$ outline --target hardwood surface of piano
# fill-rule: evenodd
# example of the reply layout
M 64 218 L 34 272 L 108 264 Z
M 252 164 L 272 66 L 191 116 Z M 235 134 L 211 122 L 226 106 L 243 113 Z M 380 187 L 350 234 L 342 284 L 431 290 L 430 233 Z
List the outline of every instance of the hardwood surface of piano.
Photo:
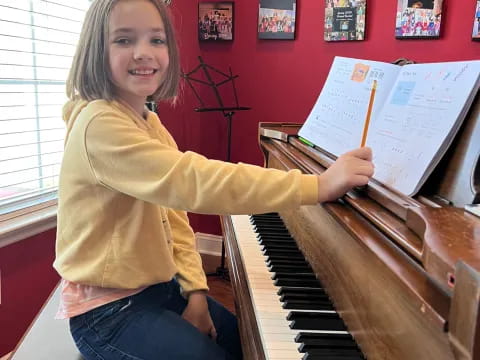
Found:
M 440 164 L 439 169 L 448 169 L 445 178 L 439 179 L 439 170 L 415 198 L 405 197 L 373 181 L 366 189 L 354 190 L 340 201 L 317 206 L 305 206 L 296 210 L 281 212 L 281 217 L 324 286 L 348 328 L 369 360 L 427 360 L 480 359 L 479 319 L 480 307 L 480 219 L 451 204 L 462 206 L 461 202 L 478 200 L 480 176 L 479 148 L 480 142 L 473 139 L 480 134 L 479 108 L 480 103 L 477 99 L 470 116 L 459 133 L 460 139 L 455 140 L 453 150 L 445 156 L 447 163 Z M 260 145 L 265 157 L 265 166 L 287 170 L 296 168 L 308 173 L 320 173 L 332 162 L 324 154 L 301 143 L 296 138 L 283 136 L 278 140 L 260 136 Z M 255 322 L 253 309 L 248 304 L 248 293 L 241 283 L 242 272 L 248 272 L 235 256 L 236 250 L 231 231 L 224 229 L 230 256 L 232 260 L 231 269 L 236 275 L 233 280 L 241 326 L 246 326 L 242 338 L 251 338 Z M 245 359 L 264 359 L 256 350 L 250 349 Z M 286 132 L 290 134 L 295 131 L 290 124 Z M 461 193 L 455 187 L 463 187 Z M 464 190 L 468 184 L 468 193 Z

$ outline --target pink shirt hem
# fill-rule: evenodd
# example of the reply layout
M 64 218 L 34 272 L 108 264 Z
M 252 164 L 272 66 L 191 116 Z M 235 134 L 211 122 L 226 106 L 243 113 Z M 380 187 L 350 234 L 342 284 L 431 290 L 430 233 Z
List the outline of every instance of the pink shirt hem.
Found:
M 54 319 L 65 319 L 80 315 L 100 306 L 139 293 L 147 287 L 143 287 L 135 289 L 116 289 L 91 286 L 78 284 L 62 279 L 61 282 L 61 295 L 59 307 Z

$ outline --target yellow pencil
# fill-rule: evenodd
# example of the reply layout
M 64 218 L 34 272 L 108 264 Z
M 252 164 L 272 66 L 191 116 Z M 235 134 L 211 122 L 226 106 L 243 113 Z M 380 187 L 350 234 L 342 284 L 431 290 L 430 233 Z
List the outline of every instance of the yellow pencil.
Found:
M 372 87 L 369 101 L 368 108 L 364 125 L 361 143 L 360 147 L 365 147 L 370 121 L 372 111 L 375 95 L 376 90 L 377 86 L 377 80 L 372 81 L 374 82 Z

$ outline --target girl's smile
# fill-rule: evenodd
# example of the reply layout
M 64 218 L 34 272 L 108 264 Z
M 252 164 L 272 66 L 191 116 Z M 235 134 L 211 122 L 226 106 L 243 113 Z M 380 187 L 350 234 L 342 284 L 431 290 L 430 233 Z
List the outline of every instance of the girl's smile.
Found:
M 140 68 L 138 69 L 133 69 L 128 71 L 131 75 L 143 77 L 148 77 L 151 75 L 155 74 L 158 70 L 156 69 L 146 69 Z

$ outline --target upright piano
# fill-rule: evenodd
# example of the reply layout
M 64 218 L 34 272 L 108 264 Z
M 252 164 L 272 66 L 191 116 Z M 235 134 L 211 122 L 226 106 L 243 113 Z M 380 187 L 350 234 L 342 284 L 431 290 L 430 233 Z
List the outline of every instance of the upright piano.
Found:
M 221 218 L 245 359 L 311 359 L 425 360 L 480 359 L 480 220 L 478 209 L 480 198 L 480 99 L 478 95 L 448 151 L 417 195 L 413 197 L 404 196 L 373 180 L 366 187 L 353 190 L 337 201 L 315 206 L 306 206 L 276 214 L 261 214 L 253 216 L 225 216 Z M 264 155 L 266 168 L 299 169 L 305 173 L 321 173 L 333 162 L 333 158 L 320 149 L 304 144 L 296 135 L 301 125 L 286 123 L 260 123 L 259 128 L 259 143 Z

